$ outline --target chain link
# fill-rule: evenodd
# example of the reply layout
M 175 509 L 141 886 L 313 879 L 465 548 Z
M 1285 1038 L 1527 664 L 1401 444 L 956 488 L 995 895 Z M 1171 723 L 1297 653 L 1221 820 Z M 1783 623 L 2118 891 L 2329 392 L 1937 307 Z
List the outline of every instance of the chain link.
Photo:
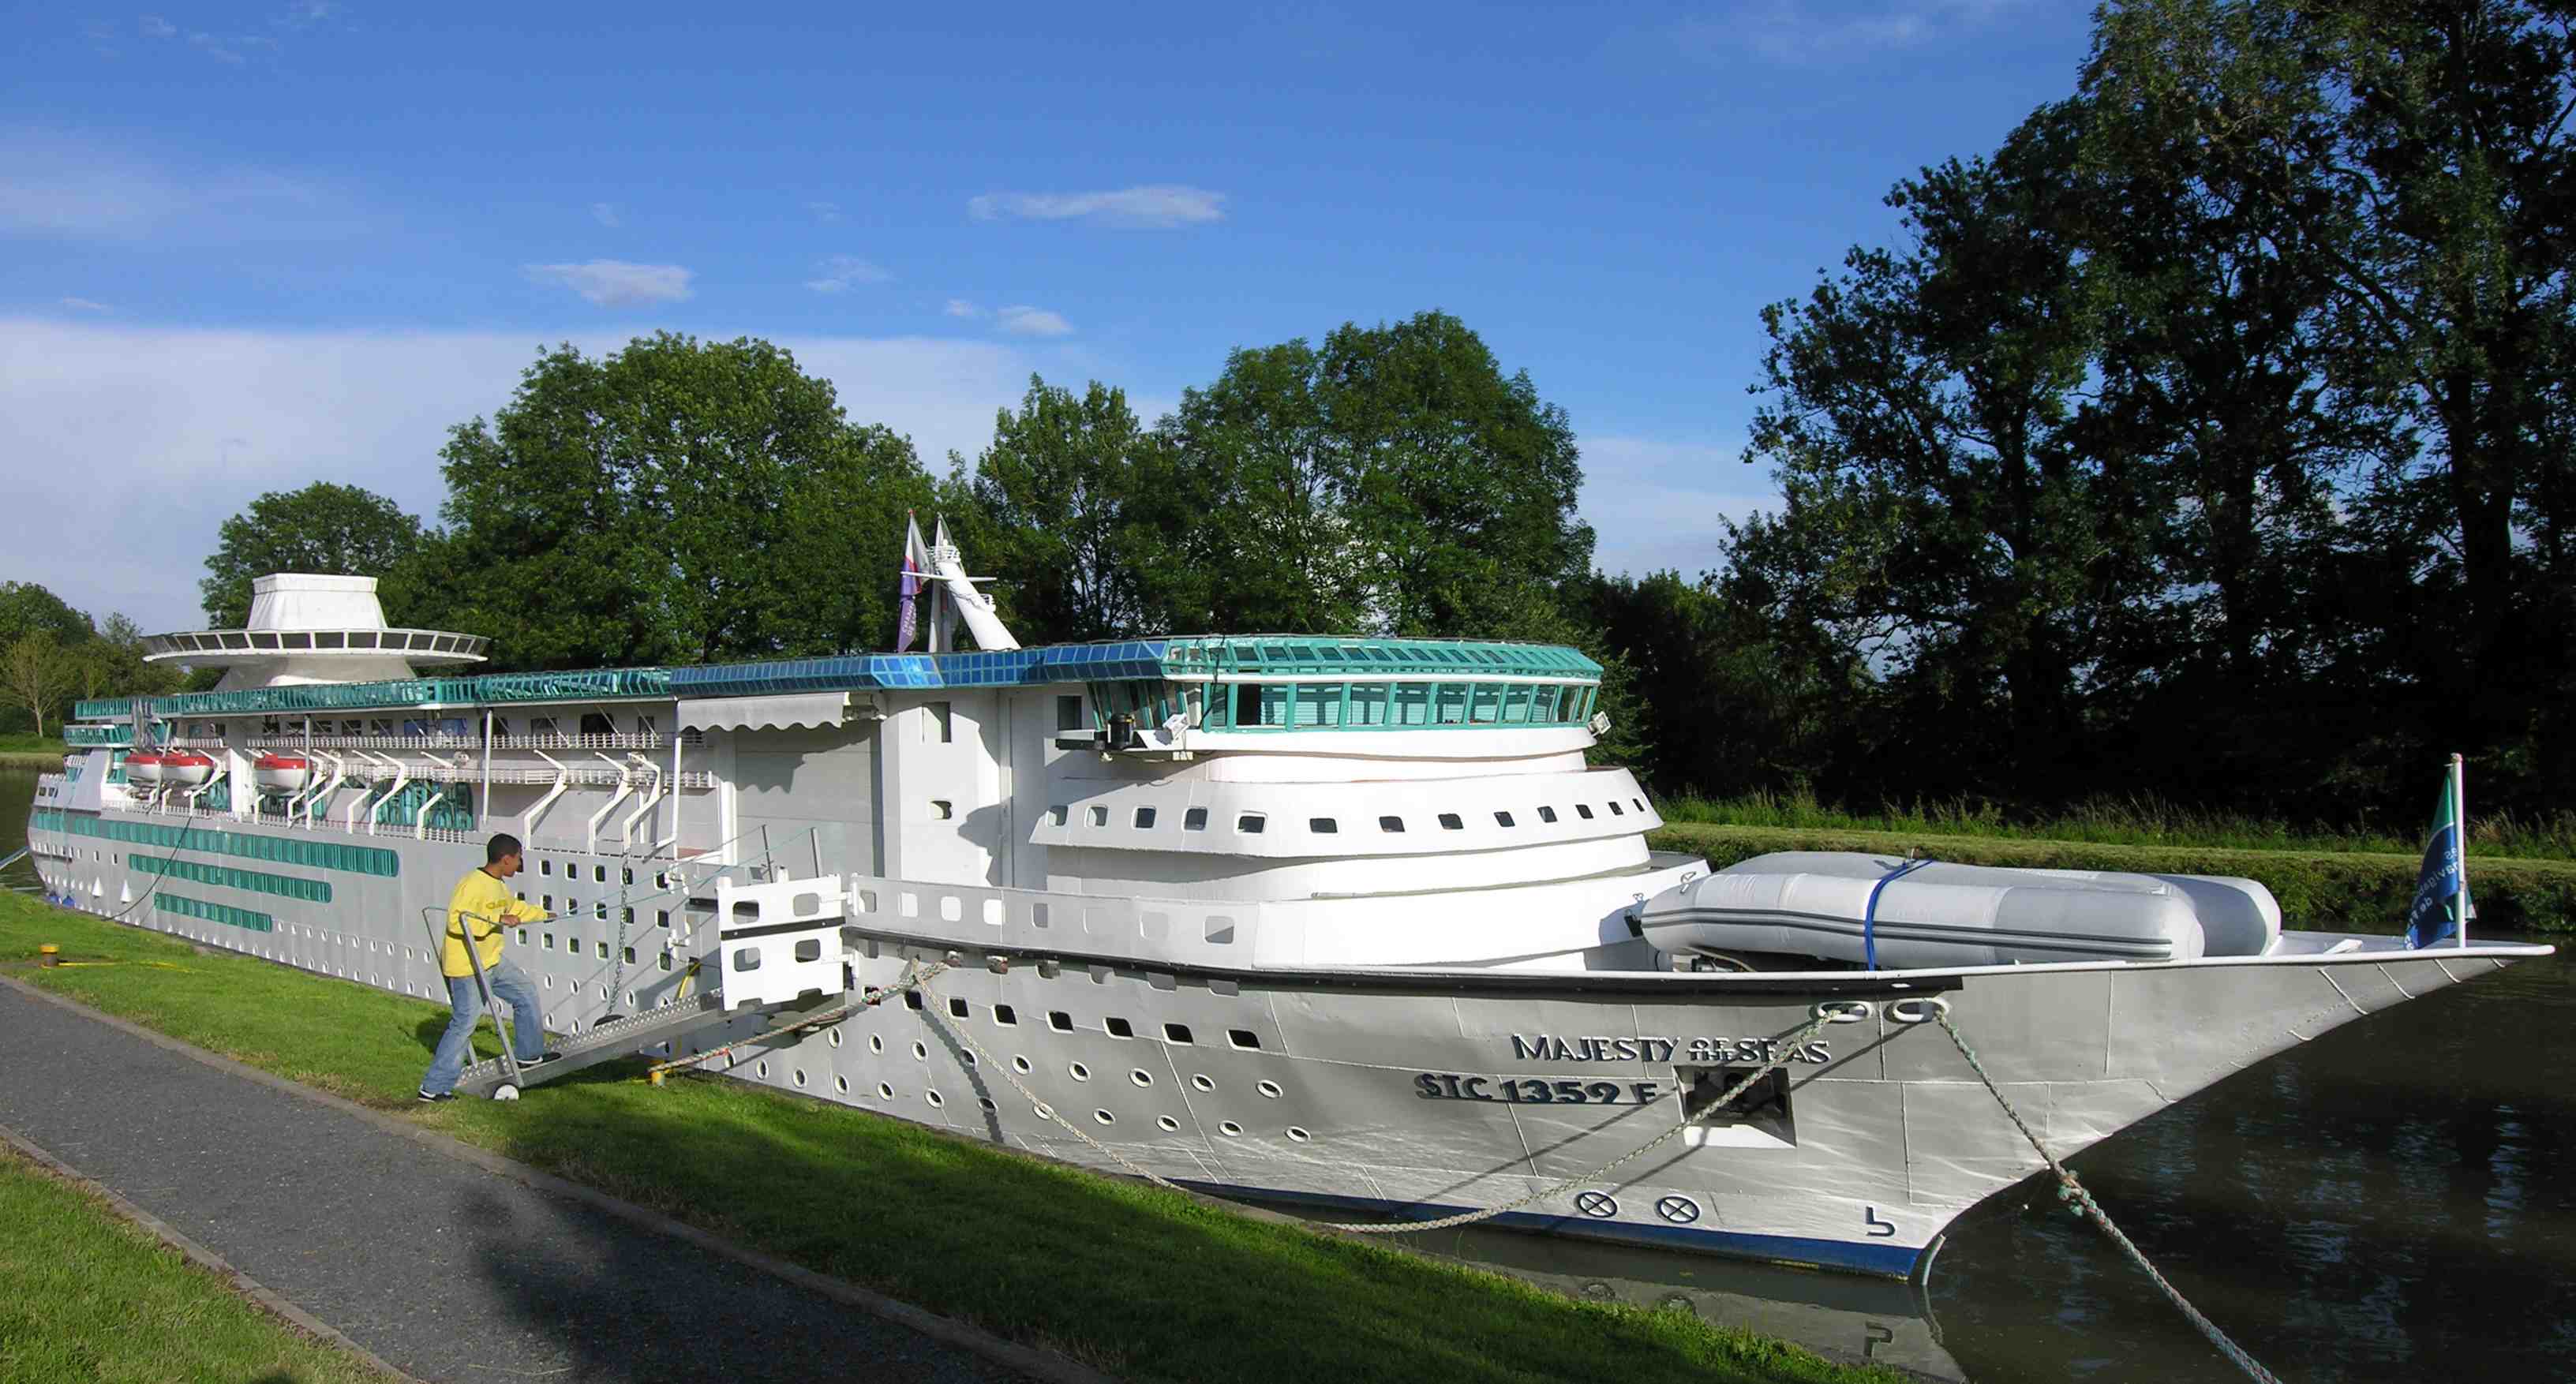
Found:
M 2278 1378 L 2236 1343 L 2183 1296 L 2112 1221 L 2069 1169 L 2049 1152 L 1995 1082 L 1952 1021 L 1945 1007 L 1934 1012 L 1937 1020 L 2000 1107 L 2060 1181 L 2060 1197 L 2075 1204 L 2080 1213 L 2092 1220 L 2154 1283 L 2171 1303 L 2228 1359 L 2259 1384 L 2282 1384 Z

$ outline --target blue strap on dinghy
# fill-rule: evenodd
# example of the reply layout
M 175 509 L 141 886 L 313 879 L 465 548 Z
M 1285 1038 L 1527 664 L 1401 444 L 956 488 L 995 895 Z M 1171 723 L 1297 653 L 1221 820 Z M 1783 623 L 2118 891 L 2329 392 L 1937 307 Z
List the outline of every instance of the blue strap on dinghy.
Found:
M 1863 924 L 1864 958 L 1864 969 L 1873 971 L 1877 969 L 1874 928 L 1876 912 L 1880 898 L 1887 885 L 1924 866 L 1934 863 L 1931 857 L 1909 861 L 1881 877 L 1873 886 L 1865 907 Z

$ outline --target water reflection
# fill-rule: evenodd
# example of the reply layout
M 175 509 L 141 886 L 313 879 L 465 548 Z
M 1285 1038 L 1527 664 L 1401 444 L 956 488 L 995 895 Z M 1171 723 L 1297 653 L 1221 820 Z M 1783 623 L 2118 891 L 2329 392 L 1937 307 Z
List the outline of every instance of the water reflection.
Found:
M 2287 1381 L 2564 1377 L 2576 1352 L 2576 1097 L 2562 1079 L 2576 1050 L 2576 965 L 2564 956 L 2522 964 L 2342 1028 L 2138 1125 L 2073 1164 L 2109 1211 L 2188 1296 Z M 1924 1294 L 1899 1284 L 1473 1228 L 1404 1238 L 1421 1252 L 1478 1264 L 1572 1295 L 1675 1308 L 1801 1342 L 1835 1359 L 1876 1361 L 1940 1380 L 2234 1381 L 2236 1374 L 2101 1236 L 2069 1214 L 2036 1178 L 1980 1206 L 1955 1226 Z M 19 848 L 36 778 L 33 771 L 0 771 L 0 857 Z M 37 876 L 21 861 L 0 884 L 33 887 Z

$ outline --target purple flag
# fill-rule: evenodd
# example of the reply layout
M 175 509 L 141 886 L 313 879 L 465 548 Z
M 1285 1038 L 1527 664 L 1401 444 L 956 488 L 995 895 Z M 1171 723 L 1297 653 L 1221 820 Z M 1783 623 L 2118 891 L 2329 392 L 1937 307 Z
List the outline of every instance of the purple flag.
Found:
M 916 521 L 908 515 L 905 548 L 901 569 L 897 652 L 907 651 L 915 638 L 918 628 L 917 598 L 921 590 L 926 569 L 922 559 L 922 541 Z

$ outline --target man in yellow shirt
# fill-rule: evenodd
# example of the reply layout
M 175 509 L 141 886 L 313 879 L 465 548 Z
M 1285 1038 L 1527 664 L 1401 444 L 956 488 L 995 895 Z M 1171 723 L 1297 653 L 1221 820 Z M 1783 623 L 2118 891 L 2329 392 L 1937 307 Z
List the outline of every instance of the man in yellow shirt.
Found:
M 470 936 L 493 994 L 512 1008 L 514 1052 L 522 1068 L 554 1060 L 561 1055 L 546 1051 L 541 1008 L 528 975 L 502 954 L 505 926 L 544 921 L 551 915 L 517 898 L 506 882 L 522 868 L 522 844 L 510 834 L 495 834 L 487 843 L 487 864 L 464 875 L 451 896 L 441 962 L 452 1005 L 452 1017 L 417 1093 L 422 1102 L 450 1101 L 470 1052 L 472 1035 L 482 1012 L 485 998 L 477 986 L 473 961 L 465 950 Z

